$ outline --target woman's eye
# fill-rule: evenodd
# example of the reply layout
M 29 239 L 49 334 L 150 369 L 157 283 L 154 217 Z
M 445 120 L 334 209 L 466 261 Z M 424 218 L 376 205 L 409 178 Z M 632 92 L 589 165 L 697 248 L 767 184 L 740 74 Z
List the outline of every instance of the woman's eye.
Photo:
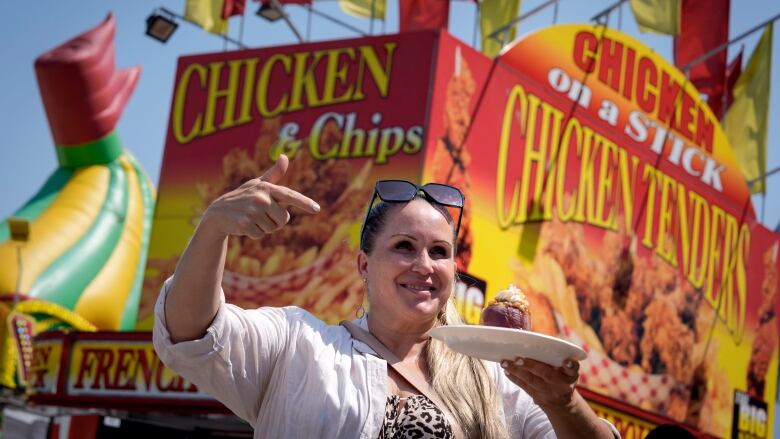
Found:
M 400 241 L 397 243 L 395 247 L 398 249 L 409 250 L 409 249 L 413 249 L 413 245 L 408 241 L 403 240 L 405 241 Z
M 431 255 L 439 257 L 449 257 L 449 253 L 448 249 L 442 246 L 434 246 L 430 251 Z

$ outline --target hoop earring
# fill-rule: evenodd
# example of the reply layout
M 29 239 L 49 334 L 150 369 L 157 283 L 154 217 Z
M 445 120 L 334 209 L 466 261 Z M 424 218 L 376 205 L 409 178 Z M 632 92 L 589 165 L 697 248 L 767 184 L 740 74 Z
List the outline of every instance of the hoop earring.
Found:
M 366 276 L 362 277 L 364 296 L 359 307 L 356 311 L 356 318 L 359 319 L 363 318 L 366 314 L 366 310 L 364 306 L 365 301 L 368 295 L 368 280 Z

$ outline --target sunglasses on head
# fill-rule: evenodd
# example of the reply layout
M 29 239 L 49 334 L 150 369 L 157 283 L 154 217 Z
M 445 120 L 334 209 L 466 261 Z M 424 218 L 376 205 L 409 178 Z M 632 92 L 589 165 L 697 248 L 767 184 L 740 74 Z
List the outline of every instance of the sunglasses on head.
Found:
M 385 202 L 394 203 L 399 203 L 408 202 L 412 200 L 421 192 L 428 200 L 444 206 L 456 208 L 459 210 L 457 224 L 455 231 L 455 237 L 457 238 L 459 231 L 461 221 L 464 202 L 464 196 L 460 190 L 452 186 L 436 183 L 429 183 L 419 186 L 406 180 L 380 180 L 376 182 L 373 195 L 369 201 L 367 212 L 361 230 L 361 242 L 362 244 L 365 225 L 376 197 Z

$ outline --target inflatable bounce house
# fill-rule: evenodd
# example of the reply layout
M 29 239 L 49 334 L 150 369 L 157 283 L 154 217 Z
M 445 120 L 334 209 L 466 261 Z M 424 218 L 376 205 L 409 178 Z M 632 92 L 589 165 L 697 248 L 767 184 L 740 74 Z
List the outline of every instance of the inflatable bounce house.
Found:
M 116 69 L 114 48 L 115 20 L 110 15 L 96 27 L 39 56 L 35 63 L 35 69 L 59 164 L 35 195 L 0 226 L 0 315 L 9 325 L 0 325 L 0 385 L 15 388 L 26 374 L 32 361 L 31 337 L 40 332 L 55 329 L 86 331 L 121 331 L 134 329 L 156 193 L 147 174 L 124 146 L 115 128 L 140 76 L 140 67 Z

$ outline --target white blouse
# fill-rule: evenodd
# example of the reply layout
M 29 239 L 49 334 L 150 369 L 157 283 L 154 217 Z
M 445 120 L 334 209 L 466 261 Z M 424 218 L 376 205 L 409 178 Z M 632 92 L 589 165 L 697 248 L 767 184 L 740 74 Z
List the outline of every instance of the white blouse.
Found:
M 172 343 L 166 326 L 164 306 L 171 279 L 163 287 L 155 308 L 154 347 L 163 363 L 224 404 L 254 427 L 254 438 L 377 438 L 383 423 L 387 393 L 387 363 L 364 343 L 353 339 L 345 327 L 326 324 L 299 307 L 244 309 L 225 303 L 224 298 L 215 318 L 204 337 L 198 340 Z M 554 438 L 555 434 L 546 415 L 523 390 L 511 382 L 496 363 L 486 362 L 488 368 L 496 378 L 506 425 L 512 438 Z M 366 330 L 367 324 L 364 318 L 356 322 Z

